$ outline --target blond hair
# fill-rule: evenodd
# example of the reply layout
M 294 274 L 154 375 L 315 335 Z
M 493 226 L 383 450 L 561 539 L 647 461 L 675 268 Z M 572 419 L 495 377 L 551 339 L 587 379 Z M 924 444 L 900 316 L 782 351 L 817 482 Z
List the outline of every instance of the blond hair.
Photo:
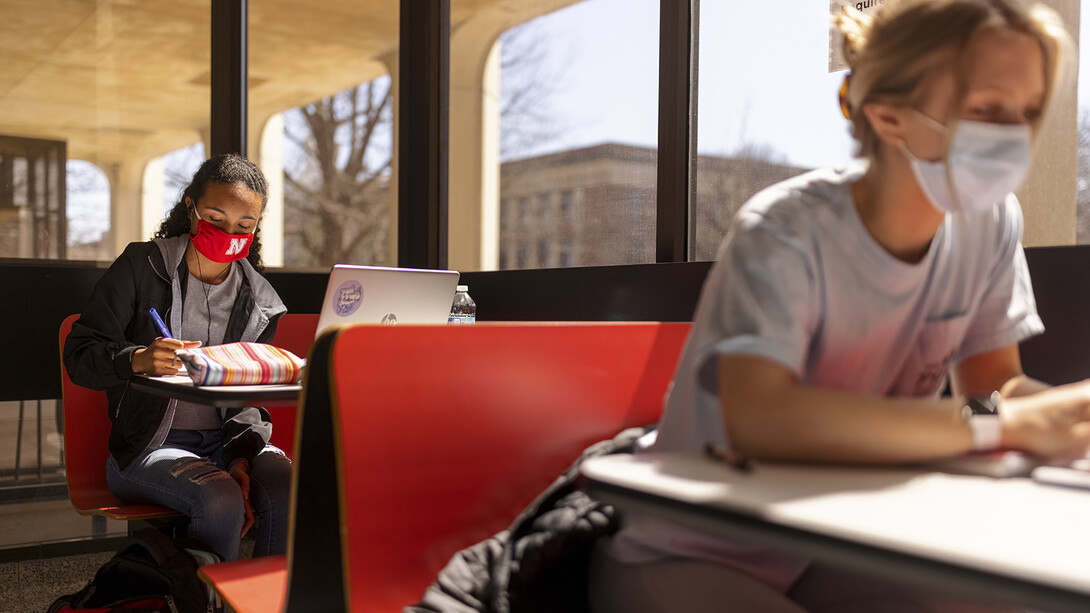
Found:
M 982 31 L 995 28 L 1007 29 L 1027 35 L 1038 41 L 1044 56 L 1045 98 L 1043 110 L 1047 109 L 1058 84 L 1068 79 L 1066 68 L 1070 63 L 1074 45 L 1055 12 L 1040 5 L 1027 9 L 1009 0 L 890 0 L 872 17 L 848 5 L 833 18 L 842 35 L 844 56 L 851 71 L 845 101 L 853 135 L 859 144 L 858 156 L 872 158 L 877 154 L 878 138 L 861 111 L 864 105 L 873 102 L 910 106 L 916 106 L 926 94 L 931 80 L 942 68 L 952 66 L 957 69 L 958 88 L 955 103 L 959 105 L 966 92 L 967 48 Z

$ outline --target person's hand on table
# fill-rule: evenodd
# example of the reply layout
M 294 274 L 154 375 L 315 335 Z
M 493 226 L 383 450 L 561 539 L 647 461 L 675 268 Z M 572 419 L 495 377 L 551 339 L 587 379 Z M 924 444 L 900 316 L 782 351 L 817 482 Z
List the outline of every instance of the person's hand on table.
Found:
M 254 517 L 252 508 L 249 497 L 250 483 L 250 479 L 248 473 L 248 464 L 244 461 L 240 460 L 231 464 L 229 468 L 229 473 L 239 485 L 241 489 L 244 503 L 245 519 L 240 535 L 244 536 L 254 523 Z
M 1029 395 L 1005 399 L 1000 415 L 1003 427 L 1001 447 L 1026 451 L 1049 458 L 1071 458 L 1085 456 L 1090 446 L 1090 379 L 1075 383 L 1054 387 Z
M 134 373 L 152 376 L 176 375 L 182 365 L 181 360 L 176 357 L 175 352 L 182 349 L 191 349 L 201 346 L 201 341 L 184 341 L 176 339 L 158 337 L 148 346 L 137 350 L 132 354 L 131 368 Z

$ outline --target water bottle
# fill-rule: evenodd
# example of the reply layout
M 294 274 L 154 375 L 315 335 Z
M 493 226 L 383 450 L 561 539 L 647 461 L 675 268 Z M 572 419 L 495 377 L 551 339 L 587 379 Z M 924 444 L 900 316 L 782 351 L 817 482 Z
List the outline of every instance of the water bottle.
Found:
M 449 324 L 475 324 L 476 308 L 475 302 L 469 295 L 467 285 L 457 285 L 448 321 Z

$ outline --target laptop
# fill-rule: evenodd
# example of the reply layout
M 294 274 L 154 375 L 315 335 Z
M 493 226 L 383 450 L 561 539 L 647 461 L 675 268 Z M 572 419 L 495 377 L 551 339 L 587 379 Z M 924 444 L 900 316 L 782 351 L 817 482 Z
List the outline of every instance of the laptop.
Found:
M 354 323 L 376 323 L 390 325 L 401 323 L 447 323 L 460 273 L 456 271 L 360 266 L 337 264 L 331 271 L 317 326 L 316 337 L 331 326 Z

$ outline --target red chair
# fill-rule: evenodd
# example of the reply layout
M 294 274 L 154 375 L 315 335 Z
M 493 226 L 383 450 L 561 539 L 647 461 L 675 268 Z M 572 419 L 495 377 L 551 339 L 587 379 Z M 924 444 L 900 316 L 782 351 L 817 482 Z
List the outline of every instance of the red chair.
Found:
M 244 561 L 203 567 L 201 573 L 236 611 L 315 610 L 398 611 L 417 600 L 455 552 L 502 530 L 589 445 L 627 428 L 656 422 L 690 324 L 637 323 L 580 325 L 355 326 L 324 334 L 311 353 L 297 435 L 298 450 L 289 553 L 286 560 Z
M 626 427 L 656 423 L 689 326 L 685 324 L 607 324 L 551 326 L 487 326 L 437 330 L 420 327 L 395 330 L 350 328 L 341 333 L 333 349 L 334 424 L 341 427 L 334 443 L 344 465 L 338 483 L 345 546 L 342 552 L 347 608 L 354 611 L 395 611 L 417 600 L 454 553 L 503 529 L 590 444 L 611 437 Z
M 280 317 L 274 337 L 270 344 L 290 351 L 299 357 L 306 357 L 314 340 L 318 318 L 318 314 L 299 314 L 289 313 Z M 284 451 L 287 456 L 294 457 L 294 435 L 298 407 L 291 405 L 266 408 L 270 414 L 273 425 L 273 431 L 270 442 Z
M 88 389 L 72 383 L 62 362 L 61 366 L 64 424 L 64 444 L 66 475 L 70 501 L 81 515 L 103 516 L 112 519 L 128 521 L 164 518 L 184 518 L 181 514 L 168 508 L 147 504 L 124 504 L 114 496 L 107 485 L 105 466 L 109 454 L 107 444 L 111 425 L 107 411 L 107 400 L 105 392 Z M 69 316 L 62 322 L 59 333 L 60 352 L 63 357 L 64 344 L 73 323 L 80 316 L 76 314 Z
M 131 505 L 122 503 L 110 492 L 106 480 L 105 466 L 108 455 L 107 441 L 110 429 L 105 392 L 88 389 L 73 383 L 62 363 L 61 367 L 64 422 L 64 443 L 68 489 L 71 502 L 78 512 L 84 515 L 98 515 L 113 519 L 130 521 L 163 518 L 183 518 L 181 514 L 166 508 L 148 504 Z M 317 324 L 317 314 L 286 314 L 279 319 L 276 334 L 272 343 L 302 356 L 306 354 L 312 341 Z M 295 406 L 269 408 L 273 417 L 274 429 L 271 441 L 291 457 L 294 446 Z M 64 343 L 78 314 L 68 316 L 62 323 L 59 333 L 60 352 L 63 357 Z

